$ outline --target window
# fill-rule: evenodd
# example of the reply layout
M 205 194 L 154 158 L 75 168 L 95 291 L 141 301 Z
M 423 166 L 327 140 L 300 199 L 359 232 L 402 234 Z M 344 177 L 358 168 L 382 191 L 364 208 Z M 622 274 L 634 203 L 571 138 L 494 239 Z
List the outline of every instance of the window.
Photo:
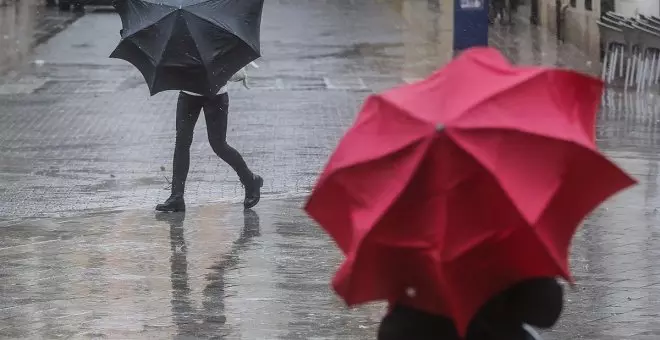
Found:
M 592 5 L 593 0 L 585 0 L 585 9 L 589 11 L 592 11 L 593 9 L 593 3 Z
M 577 6 L 577 0 L 570 0 L 570 5 L 572 8 L 576 8 Z

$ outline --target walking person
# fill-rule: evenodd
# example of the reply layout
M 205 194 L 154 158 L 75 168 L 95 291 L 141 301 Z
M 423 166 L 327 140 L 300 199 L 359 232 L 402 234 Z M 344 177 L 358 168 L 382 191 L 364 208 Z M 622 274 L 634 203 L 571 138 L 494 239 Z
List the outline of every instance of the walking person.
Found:
M 512 23 L 511 14 L 511 2 L 504 0 L 491 0 L 489 3 L 489 24 L 494 24 L 499 17 L 500 23 L 504 23 L 508 14 L 508 23 Z
M 142 0 L 113 0 L 113 4 L 122 21 L 121 40 L 109 57 L 125 60 L 135 66 L 144 77 L 151 95 L 170 90 L 180 90 L 176 112 L 176 139 L 173 160 L 172 191 L 170 197 L 163 203 L 156 206 L 157 211 L 170 212 L 185 211 L 184 191 L 190 164 L 190 151 L 195 125 L 203 109 L 207 126 L 209 143 L 216 154 L 234 169 L 245 189 L 244 208 L 249 209 L 259 203 L 263 179 L 252 172 L 239 152 L 227 143 L 229 96 L 227 92 L 227 81 L 244 81 L 245 86 L 246 67 L 261 56 L 260 45 L 260 31 L 264 0 L 211 0 L 200 2 L 186 2 L 167 0 L 146 3 Z
M 260 199 L 260 192 L 263 185 L 263 178 L 252 172 L 239 152 L 227 143 L 226 137 L 228 125 L 229 96 L 226 83 L 216 95 L 209 96 L 185 91 L 179 92 L 176 114 L 176 137 L 173 161 L 173 169 L 171 195 L 165 202 L 156 206 L 156 211 L 169 212 L 185 211 L 184 191 L 190 163 L 190 150 L 193 139 L 194 128 L 203 108 L 206 122 L 209 142 L 215 154 L 232 167 L 238 176 L 245 189 L 244 209 L 249 209 L 257 205 Z M 242 68 L 230 81 L 242 81 L 245 85 L 246 68 Z

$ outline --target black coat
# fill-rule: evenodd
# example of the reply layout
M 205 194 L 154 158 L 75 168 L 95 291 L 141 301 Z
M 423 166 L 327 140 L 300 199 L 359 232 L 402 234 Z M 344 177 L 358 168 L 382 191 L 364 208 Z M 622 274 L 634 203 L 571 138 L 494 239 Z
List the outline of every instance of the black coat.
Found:
M 542 328 L 548 328 L 553 326 L 559 318 L 563 305 L 563 289 L 555 279 L 543 278 L 525 281 L 505 291 L 489 301 L 477 314 L 469 325 L 466 340 L 527 340 L 532 339 L 523 328 L 523 323 Z M 434 315 L 402 305 L 395 305 L 382 321 L 378 333 L 378 340 L 461 340 L 452 321 L 445 317 Z

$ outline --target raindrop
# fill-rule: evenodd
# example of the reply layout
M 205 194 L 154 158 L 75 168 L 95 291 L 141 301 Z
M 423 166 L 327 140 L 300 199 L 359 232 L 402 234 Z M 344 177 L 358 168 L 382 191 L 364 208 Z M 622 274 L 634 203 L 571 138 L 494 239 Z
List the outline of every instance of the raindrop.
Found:
M 406 295 L 411 298 L 417 297 L 416 296 L 417 294 L 415 288 L 411 287 L 407 287 L 409 288 L 406 288 Z

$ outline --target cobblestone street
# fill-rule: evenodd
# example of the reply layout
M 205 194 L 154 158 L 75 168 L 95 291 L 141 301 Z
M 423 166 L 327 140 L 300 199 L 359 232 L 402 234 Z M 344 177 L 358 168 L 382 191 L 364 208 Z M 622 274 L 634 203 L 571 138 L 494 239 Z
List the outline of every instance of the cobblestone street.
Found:
M 332 241 L 303 214 L 300 207 L 333 148 L 367 95 L 426 75 L 450 58 L 444 38 L 450 33 L 443 23 L 441 8 L 434 12 L 412 1 L 266 1 L 262 29 L 262 58 L 257 69 L 251 69 L 250 90 L 231 86 L 229 141 L 266 180 L 264 202 L 245 216 L 238 203 L 244 191 L 230 167 L 218 160 L 208 145 L 203 119 L 197 125 L 187 192 L 188 213 L 154 217 L 151 208 L 168 196 L 174 136 L 175 92 L 150 97 L 141 75 L 128 63 L 107 58 L 119 39 L 120 20 L 115 13 L 91 9 L 81 18 L 58 13 L 56 28 L 44 28 L 37 47 L 0 80 L 0 271 L 0 338 L 15 339 L 372 339 L 383 306 L 346 310 L 327 284 L 340 259 Z M 660 104 L 657 96 L 629 94 L 610 88 L 604 98 L 598 125 L 598 142 L 611 158 L 639 180 L 640 185 L 615 197 L 592 214 L 576 238 L 572 258 L 577 285 L 569 289 L 567 308 L 559 325 L 544 336 L 551 340 L 648 340 L 660 338 L 660 266 L 655 259 L 660 252 L 660 196 L 658 192 Z M 597 75 L 600 66 L 571 45 L 558 45 L 551 34 L 520 22 L 513 26 L 493 26 L 489 41 L 515 62 L 564 66 Z

